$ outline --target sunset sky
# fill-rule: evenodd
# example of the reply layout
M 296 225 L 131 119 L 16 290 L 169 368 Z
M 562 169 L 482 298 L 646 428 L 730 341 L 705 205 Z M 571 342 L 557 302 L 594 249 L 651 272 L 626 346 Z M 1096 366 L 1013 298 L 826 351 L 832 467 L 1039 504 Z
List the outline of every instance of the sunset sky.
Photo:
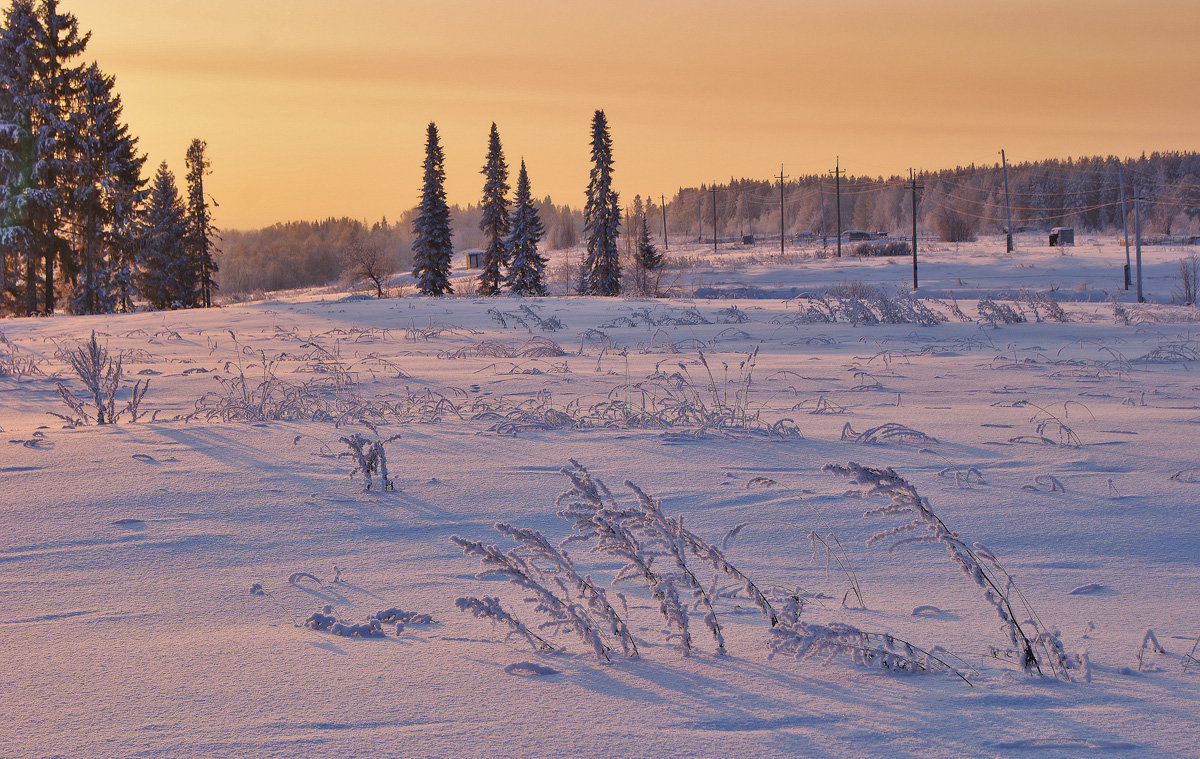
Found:
M 997 161 L 1000 147 L 1014 160 L 1199 148 L 1200 5 L 1192 0 L 1053 2 L 1043 0 L 890 2 L 860 0 L 709 2 L 703 0 L 576 2 L 385 2 L 381 0 L 62 0 L 94 34 L 87 54 L 116 77 L 131 128 L 154 165 L 165 158 L 181 176 L 184 151 L 193 136 L 207 140 L 214 172 L 209 182 L 221 227 L 248 228 L 285 220 L 339 216 L 396 218 L 418 198 L 425 124 L 435 120 L 444 140 L 451 203 L 477 202 L 489 124 L 497 122 L 510 165 L 526 159 L 536 195 L 581 206 L 589 168 L 589 122 L 596 107 L 605 109 L 612 129 L 618 189 L 627 197 L 742 176 L 769 177 L 785 162 L 788 174 L 828 171 L 838 155 L 848 173 L 874 175 Z

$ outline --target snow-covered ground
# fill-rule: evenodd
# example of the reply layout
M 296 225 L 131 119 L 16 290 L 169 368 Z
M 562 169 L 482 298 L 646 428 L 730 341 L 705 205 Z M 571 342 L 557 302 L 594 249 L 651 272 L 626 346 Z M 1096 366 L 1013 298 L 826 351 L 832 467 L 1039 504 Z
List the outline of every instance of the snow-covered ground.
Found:
M 862 282 L 879 286 L 899 313 L 925 313 L 894 294 L 912 281 L 910 260 L 768 260 L 768 250 L 703 254 L 673 283 L 679 291 L 752 295 L 749 299 L 413 298 L 374 301 L 328 293 L 297 293 L 205 311 L 6 320 L 0 350 L 0 741 L 9 756 L 1078 756 L 1197 756 L 1200 730 L 1200 612 L 1200 448 L 1200 326 L 1195 308 L 1135 304 L 1121 286 L 1124 249 L 1108 239 L 1060 254 L 1041 248 L 1000 256 L 996 240 L 922 253 L 921 304 L 947 319 L 937 325 L 848 323 L 854 304 L 833 300 L 837 322 L 820 321 L 821 305 L 792 294 L 863 294 Z M 891 633 L 935 653 L 965 676 L 898 673 L 856 665 L 849 657 L 768 658 L 769 624 L 744 596 L 715 603 L 729 655 L 717 656 L 699 612 L 692 613 L 693 655 L 678 652 L 644 582 L 619 582 L 607 591 L 634 634 L 642 657 L 600 663 L 575 635 L 542 631 L 561 651 L 545 655 L 454 607 L 459 596 L 495 596 L 531 626 L 540 620 L 517 587 L 475 577 L 481 565 L 450 542 L 450 535 L 511 547 L 494 522 L 537 528 L 556 542 L 571 533 L 554 500 L 572 484 L 559 470 L 575 458 L 631 505 L 626 479 L 662 500 L 664 511 L 719 547 L 730 529 L 725 555 L 781 608 L 790 593 L 805 600 L 802 620 Z M 846 494 L 853 484 L 820 468 L 847 461 L 894 469 L 924 495 L 951 531 L 994 552 L 1047 629 L 1058 629 L 1068 655 L 1086 652 L 1091 680 L 1030 676 L 1003 655 L 1010 645 L 994 609 L 941 545 L 866 545 L 870 536 L 907 518 L 863 513 L 885 502 Z M 83 392 L 63 358 L 91 334 L 124 360 L 125 383 L 150 380 L 137 422 L 68 426 L 55 383 Z M 347 638 L 302 625 L 328 605 L 329 615 L 353 624 L 389 607 L 432 615 L 435 624 L 383 625 L 386 638 Z M 364 489 L 342 437 L 382 440 L 395 490 Z M 1168 302 L 1181 249 L 1146 248 L 1145 290 L 1152 301 Z M 569 550 L 578 569 L 606 586 L 621 563 L 578 543 Z M 976 307 L 981 296 L 1025 314 L 1025 323 L 990 325 Z M 891 422 L 903 433 L 871 445 L 854 438 Z M 838 560 L 852 568 L 865 605 L 858 605 Z M 1070 321 L 1054 321 L 1045 294 L 1061 303 Z M 1142 647 L 1150 629 L 1166 653 Z M 525 662 L 555 673 L 525 677 Z M 690 562 L 707 585 L 709 568 Z

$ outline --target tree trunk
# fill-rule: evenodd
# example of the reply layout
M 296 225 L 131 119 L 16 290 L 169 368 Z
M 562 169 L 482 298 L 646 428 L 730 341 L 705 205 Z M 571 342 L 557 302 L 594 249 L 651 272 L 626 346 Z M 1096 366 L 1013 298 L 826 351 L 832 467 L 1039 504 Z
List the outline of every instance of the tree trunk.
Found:
M 45 267 L 45 273 L 43 297 L 44 301 L 43 305 L 45 315 L 53 314 L 55 303 L 55 299 L 54 284 L 56 251 L 55 247 L 50 247 L 47 251 L 44 261 Z
M 28 251 L 26 254 L 25 279 L 25 310 L 27 316 L 31 316 L 37 313 L 37 260 L 34 251 Z

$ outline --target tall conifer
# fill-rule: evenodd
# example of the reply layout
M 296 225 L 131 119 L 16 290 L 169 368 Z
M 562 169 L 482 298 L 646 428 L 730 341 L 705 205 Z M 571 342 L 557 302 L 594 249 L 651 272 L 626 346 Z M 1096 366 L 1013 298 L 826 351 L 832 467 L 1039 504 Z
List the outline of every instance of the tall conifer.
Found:
M 618 295 L 620 290 L 620 267 L 617 243 L 620 231 L 620 210 L 618 193 L 612 188 L 612 144 L 605 113 L 596 109 L 592 124 L 592 167 L 586 195 L 585 215 L 586 253 L 579 289 L 580 293 L 610 296 Z
M 483 257 L 483 270 L 479 279 L 479 294 L 487 296 L 498 294 L 502 281 L 501 268 L 508 265 L 510 257 L 506 244 L 506 239 L 509 233 L 509 218 L 507 193 L 510 189 L 507 183 L 508 172 L 496 124 L 492 122 L 486 161 L 481 172 L 485 178 L 481 206 L 482 216 L 479 227 L 485 237 L 485 249 Z
M 205 194 L 203 177 L 210 172 L 210 164 L 205 155 L 206 143 L 199 139 L 193 139 L 186 153 L 187 180 L 187 225 L 186 244 L 196 270 L 196 280 L 198 287 L 198 305 L 206 308 L 212 306 L 212 293 L 217 288 L 214 278 L 218 269 L 214 254 L 214 239 L 218 233 L 212 223 L 211 214 Z
M 413 275 L 417 282 L 418 292 L 428 295 L 440 295 L 453 292 L 449 278 L 453 252 L 451 240 L 450 217 L 444 186 L 445 181 L 444 158 L 435 123 L 429 122 L 425 151 L 423 187 L 416 217 L 413 222 L 414 240 L 413 244 L 414 262 Z
M 663 265 L 663 256 L 657 250 L 651 239 L 648 223 L 648 206 L 637 214 L 637 227 L 634 257 L 638 272 L 638 277 L 640 288 L 644 294 L 656 294 L 657 284 L 657 271 Z
M 153 181 L 145 210 L 139 244 L 138 289 L 141 296 L 155 309 L 190 307 L 196 303 L 198 290 L 193 259 L 188 254 L 185 243 L 187 227 L 186 214 L 176 186 L 175 177 L 163 161 Z
M 52 313 L 56 304 L 55 277 L 56 264 L 62 262 L 66 278 L 73 282 L 79 272 L 79 260 L 70 244 L 64 217 L 73 213 L 73 192 L 80 146 L 80 134 L 70 115 L 72 106 L 81 93 L 84 67 L 70 63 L 84 52 L 91 33 L 81 33 L 75 16 L 70 13 L 60 13 L 58 0 L 39 0 L 35 31 L 37 68 L 35 78 L 37 93 L 32 114 L 34 133 L 33 191 L 30 195 L 34 246 L 43 262 L 43 312 Z
M 6 299 L 10 307 L 21 313 L 34 314 L 37 310 L 39 252 L 35 240 L 32 214 L 37 186 L 34 175 L 36 131 L 34 127 L 33 114 L 40 95 L 36 78 L 38 58 L 36 39 L 38 22 L 33 0 L 14 0 L 5 12 L 4 23 L 0 31 L 0 177 L 3 181 L 0 191 L 0 253 L 5 261 L 5 287 L 9 295 Z
M 537 247 L 544 234 L 544 229 L 533 200 L 529 179 L 524 160 L 522 160 L 519 172 L 514 206 L 511 219 L 511 233 L 507 243 L 511 258 L 506 284 L 514 294 L 526 296 L 541 296 L 546 294 L 544 279 L 545 260 L 538 252 Z

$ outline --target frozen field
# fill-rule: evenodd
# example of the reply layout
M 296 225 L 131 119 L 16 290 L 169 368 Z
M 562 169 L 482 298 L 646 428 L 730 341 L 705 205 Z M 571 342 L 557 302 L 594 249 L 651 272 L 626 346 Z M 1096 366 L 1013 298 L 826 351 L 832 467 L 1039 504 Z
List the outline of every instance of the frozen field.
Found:
M 701 257 L 673 283 L 680 291 L 754 296 L 740 299 L 405 298 L 376 301 L 316 291 L 203 311 L 0 321 L 0 362 L 0 742 L 8 756 L 881 756 L 1200 756 L 1200 519 L 1200 311 L 1168 305 L 1137 306 L 1120 287 L 1124 252 L 1110 240 L 1060 256 L 1043 250 L 998 256 L 996 243 L 944 247 L 923 259 L 921 302 L 895 295 L 911 277 L 910 260 L 766 262 L 767 251 Z M 689 614 L 693 653 L 682 655 L 644 581 L 621 581 L 607 590 L 641 653 L 628 659 L 608 630 L 609 664 L 570 631 L 539 631 L 560 651 L 540 654 L 502 628 L 456 609 L 456 598 L 494 596 L 532 628 L 542 620 L 519 587 L 475 576 L 481 565 L 449 540 L 452 535 L 511 548 L 495 522 L 538 529 L 555 543 L 572 533 L 554 500 L 572 484 L 560 471 L 575 458 L 630 506 L 629 479 L 693 532 L 720 547 L 728 558 L 782 611 L 793 594 L 805 602 L 801 622 L 892 634 L 923 648 L 958 672 L 903 673 L 855 663 L 849 655 L 770 656 L 771 626 L 749 599 L 718 594 L 713 602 L 729 654 L 720 657 L 700 611 Z M 942 545 L 866 542 L 909 516 L 863 514 L 888 502 L 846 493 L 856 486 L 821 467 L 850 462 L 895 469 L 968 546 L 977 541 L 995 553 L 1047 631 L 1057 630 L 1072 669 L 1038 678 L 1022 672 L 996 611 Z M 119 410 L 136 380 L 150 380 L 136 423 L 69 425 L 55 383 L 83 394 L 64 357 L 92 333 L 125 363 Z M 304 625 L 317 612 L 354 624 L 390 607 L 433 616 L 433 624 L 382 625 L 383 637 L 347 637 Z M 382 441 L 395 490 L 365 489 L 343 436 Z M 1146 249 L 1146 294 L 1167 302 L 1182 249 Z M 578 543 L 569 549 L 577 568 L 605 587 L 623 562 Z M 694 556 L 688 564 L 707 587 L 713 571 Z M 666 578 L 677 573 L 663 556 L 652 565 Z

